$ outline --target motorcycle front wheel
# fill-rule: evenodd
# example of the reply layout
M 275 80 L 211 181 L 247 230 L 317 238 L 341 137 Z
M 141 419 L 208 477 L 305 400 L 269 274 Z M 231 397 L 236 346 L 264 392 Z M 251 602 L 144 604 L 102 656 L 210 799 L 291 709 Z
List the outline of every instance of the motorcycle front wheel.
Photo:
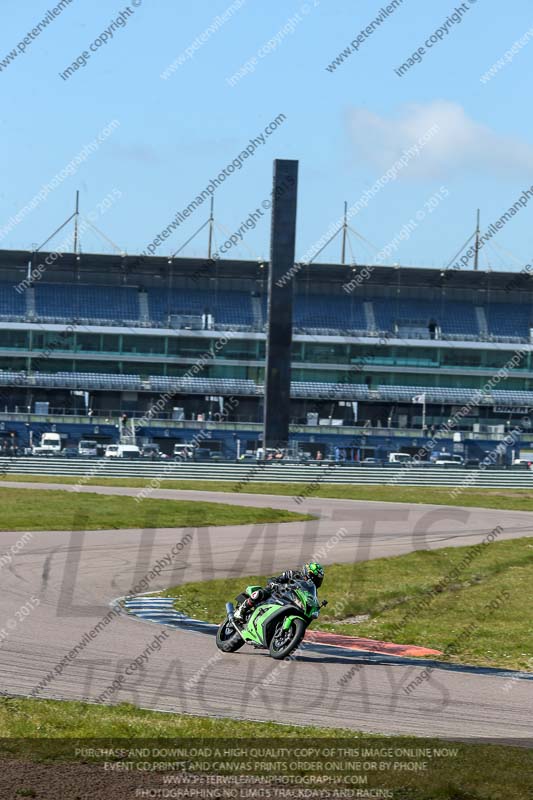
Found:
M 304 636 L 307 627 L 304 621 L 299 618 L 295 618 L 287 630 L 283 630 L 283 619 L 277 625 L 269 647 L 270 656 L 275 659 L 280 660 L 288 657 L 300 644 Z
M 244 641 L 227 617 L 219 627 L 216 636 L 216 643 L 218 648 L 222 651 L 227 653 L 234 652 L 244 645 Z

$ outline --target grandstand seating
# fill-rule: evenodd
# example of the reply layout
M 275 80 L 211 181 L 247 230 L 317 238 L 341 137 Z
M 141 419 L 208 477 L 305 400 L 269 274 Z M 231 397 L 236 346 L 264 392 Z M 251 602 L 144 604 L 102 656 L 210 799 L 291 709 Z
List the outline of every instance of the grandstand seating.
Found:
M 326 399 L 345 400 L 361 400 L 368 399 L 369 395 L 368 387 L 364 384 L 350 384 L 332 383 L 309 381 L 293 381 L 291 384 L 291 397 L 305 399 Z
M 177 377 L 173 378 L 158 376 L 150 376 L 149 380 L 151 385 L 152 389 L 163 392 L 164 391 L 172 392 L 214 394 L 229 394 L 254 395 L 259 393 L 258 387 L 254 381 L 246 379 L 182 377 Z
M 263 395 L 264 387 L 249 379 L 151 376 L 145 379 L 139 375 L 69 372 L 48 373 L 44 372 L 30 373 L 0 370 L 0 385 L 101 390 L 121 390 L 181 393 L 185 394 L 259 396 Z M 291 386 L 291 397 L 304 399 L 369 400 L 410 403 L 416 395 L 425 394 L 427 403 L 442 403 L 450 405 L 462 405 L 471 401 L 477 404 L 497 404 L 513 406 L 533 406 L 533 391 L 505 390 L 494 390 L 484 395 L 477 389 L 442 387 L 381 385 L 371 390 L 364 384 L 345 384 L 310 381 L 292 381 Z
M 20 317 L 26 315 L 26 299 L 25 292 L 17 292 L 14 286 L 9 284 L 0 284 L 0 316 L 7 317 Z
M 529 391 L 513 390 L 508 391 L 504 390 L 493 390 L 491 393 L 496 402 L 503 404 L 522 405 L 526 405 L 533 406 L 533 392 Z
M 114 322 L 133 322 L 139 320 L 139 312 L 138 291 L 130 287 L 112 287 L 92 285 L 74 285 L 48 284 L 40 283 L 35 286 L 35 308 L 37 317 L 44 320 L 64 318 L 74 320 L 80 319 L 97 320 L 110 320 Z
M 431 320 L 439 326 L 444 337 L 448 334 L 461 335 L 478 338 L 480 334 L 475 312 L 475 308 L 472 303 L 457 301 L 449 301 L 435 306 L 422 299 L 403 299 L 398 302 L 389 299 L 379 298 L 372 301 L 377 327 L 382 331 L 393 331 L 398 327 L 421 327 L 429 337 L 428 326 Z
M 481 331 L 474 302 L 449 300 L 435 304 L 416 298 L 367 298 L 367 314 L 363 300 L 352 296 L 299 293 L 294 296 L 294 327 L 296 332 L 329 335 L 347 334 L 376 336 L 394 333 L 401 338 L 429 338 L 429 324 L 433 320 L 439 328 L 442 338 L 450 340 L 529 341 L 533 314 L 529 305 L 497 302 L 483 306 L 487 327 L 487 332 Z M 168 326 L 172 316 L 197 320 L 197 327 L 201 327 L 201 316 L 206 310 L 213 315 L 215 328 L 256 329 L 261 320 L 266 318 L 265 297 L 256 302 L 254 315 L 254 300 L 249 292 L 228 290 L 210 291 L 187 289 L 147 288 L 146 293 L 148 314 L 141 315 L 138 288 L 81 284 L 73 285 L 38 282 L 34 285 L 35 310 L 31 317 L 44 322 L 78 321 L 96 324 L 139 326 Z M 0 317 L 7 319 L 27 319 L 31 307 L 26 292 L 17 293 L 12 285 L 4 283 L 0 285 Z M 185 322 L 180 327 L 196 327 Z
M 242 291 L 230 291 L 208 292 L 190 289 L 186 290 L 155 288 L 149 288 L 147 292 L 148 298 L 149 316 L 152 321 L 167 324 L 170 315 L 201 315 L 206 311 L 213 315 L 216 324 L 231 324 L 252 326 L 254 321 L 250 294 Z
M 377 390 L 379 394 L 380 399 L 393 402 L 408 402 L 412 401 L 413 397 L 425 394 L 427 403 L 435 402 L 437 403 L 462 404 L 467 403 L 472 400 L 476 400 L 476 402 L 483 402 L 483 396 L 490 400 L 491 395 L 482 395 L 479 390 L 464 388 L 450 388 L 415 386 L 396 386 L 380 385 Z M 533 391 L 530 394 L 533 399 Z M 504 392 L 504 394 L 509 394 L 509 392 Z
M 353 297 L 346 296 L 318 295 L 309 294 L 295 296 L 293 313 L 294 317 L 294 325 L 296 329 L 326 329 L 339 331 L 356 331 L 361 332 L 367 330 L 367 324 L 364 312 L 363 302 Z
M 491 303 L 485 310 L 487 318 L 489 332 L 494 336 L 507 337 L 513 337 L 520 340 L 529 339 L 529 331 L 532 319 L 531 308 L 527 305 L 513 304 L 510 308 L 509 304 L 501 303 Z
M 435 316 L 444 336 L 448 333 L 457 334 L 464 334 L 468 336 L 479 336 L 480 332 L 475 312 L 475 307 L 472 303 L 447 300 L 445 304 L 442 306 L 441 313 Z

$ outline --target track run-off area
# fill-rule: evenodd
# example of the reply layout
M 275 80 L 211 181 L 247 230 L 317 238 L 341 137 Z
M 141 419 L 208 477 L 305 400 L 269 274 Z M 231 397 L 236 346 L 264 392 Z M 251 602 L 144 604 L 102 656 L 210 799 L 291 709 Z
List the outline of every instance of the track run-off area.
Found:
M 292 497 L 282 496 L 153 489 L 150 497 L 216 502 L 294 510 L 314 514 L 318 519 L 290 523 L 193 528 L 157 528 L 157 521 L 146 519 L 141 501 L 138 516 L 127 530 L 69 531 L 70 520 L 65 519 L 65 531 L 1 532 L 2 553 L 11 552 L 9 563 L 1 562 L 0 618 L 6 634 L 0 645 L 0 675 L 3 694 L 96 702 L 129 702 L 144 708 L 200 715 L 348 728 L 360 731 L 472 740 L 533 742 L 533 675 L 419 660 L 392 655 L 316 645 L 305 647 L 293 661 L 275 662 L 263 651 L 245 648 L 234 654 L 221 654 L 216 648 L 212 629 L 170 627 L 112 611 L 114 599 L 137 592 L 156 592 L 185 582 L 274 573 L 316 557 L 324 563 L 350 563 L 426 549 L 479 544 L 496 526 L 501 526 L 500 540 L 533 535 L 533 516 L 529 512 L 317 498 L 307 498 L 297 506 Z M 24 489 L 53 489 L 128 496 L 137 496 L 139 489 L 3 481 L 2 486 Z M 530 614 L 530 599 L 524 598 L 524 614 Z M 20 609 L 31 604 L 30 612 L 21 617 Z M 327 598 L 327 572 L 321 596 Z

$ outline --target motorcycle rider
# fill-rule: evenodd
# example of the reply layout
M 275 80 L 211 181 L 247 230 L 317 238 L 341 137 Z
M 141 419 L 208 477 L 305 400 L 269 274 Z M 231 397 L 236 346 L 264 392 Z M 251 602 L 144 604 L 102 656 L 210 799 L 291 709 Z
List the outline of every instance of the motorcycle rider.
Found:
M 248 597 L 241 595 L 236 599 L 241 602 L 234 613 L 234 620 L 238 621 L 242 621 L 245 614 L 257 605 L 270 597 L 277 586 L 289 583 L 293 581 L 312 581 L 317 589 L 321 586 L 324 578 L 324 569 L 318 562 L 310 562 L 303 565 L 300 570 L 287 570 L 280 575 L 269 580 L 266 587 L 256 590 Z

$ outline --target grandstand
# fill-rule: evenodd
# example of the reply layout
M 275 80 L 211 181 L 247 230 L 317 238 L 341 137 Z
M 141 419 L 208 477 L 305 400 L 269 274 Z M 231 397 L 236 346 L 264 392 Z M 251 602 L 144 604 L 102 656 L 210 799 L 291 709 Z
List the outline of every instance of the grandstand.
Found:
M 64 254 L 43 271 L 46 253 L 0 250 L 0 426 L 23 442 L 32 426 L 56 424 L 70 440 L 90 435 L 108 442 L 117 436 L 116 420 L 123 414 L 146 419 L 141 433 L 170 451 L 173 441 L 187 441 L 202 421 L 211 425 L 211 447 L 230 454 L 238 437 L 244 447 L 256 447 L 260 437 L 264 383 L 267 265 L 254 262 Z M 293 439 L 311 452 L 340 445 L 359 457 L 381 449 L 416 449 L 426 434 L 451 418 L 464 404 L 475 404 L 453 429 L 463 435 L 454 447 L 487 449 L 533 407 L 532 329 L 532 290 L 528 283 L 514 289 L 508 273 L 369 266 L 370 276 L 350 290 L 361 267 L 315 264 L 298 266 L 294 283 L 291 419 Z M 230 395 L 240 402 L 216 424 L 214 420 Z M 49 403 L 46 419 L 35 414 L 36 403 Z M 498 370 L 505 371 L 496 382 L 490 381 Z
M 203 314 L 210 313 L 215 321 L 215 329 L 226 330 L 265 331 L 266 305 L 263 297 L 256 311 L 250 292 L 229 290 L 205 291 L 187 288 L 177 289 L 119 287 L 41 283 L 19 295 L 12 285 L 3 282 L 0 286 L 0 318 L 5 321 L 28 320 L 39 322 L 77 322 L 95 324 L 163 328 L 175 325 L 175 318 L 190 318 L 189 324 L 196 324 L 201 328 Z M 294 313 L 294 328 L 296 332 L 349 333 L 363 337 L 368 335 L 381 336 L 386 333 L 393 338 L 431 338 L 473 341 L 529 342 L 533 321 L 529 302 L 495 302 L 477 305 L 472 302 L 441 299 L 437 307 L 422 298 L 376 297 L 354 298 L 339 294 L 328 295 L 328 303 L 324 303 L 324 295 L 307 292 L 295 296 Z

